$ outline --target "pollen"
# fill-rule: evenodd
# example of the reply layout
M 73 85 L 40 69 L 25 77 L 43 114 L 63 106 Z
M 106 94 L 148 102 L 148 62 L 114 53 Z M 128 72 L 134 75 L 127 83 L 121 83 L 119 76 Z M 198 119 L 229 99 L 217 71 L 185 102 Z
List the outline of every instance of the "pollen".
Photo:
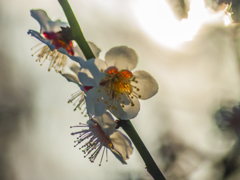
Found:
M 52 68 L 54 68 L 56 72 L 61 72 L 63 71 L 65 66 L 66 66 L 67 60 L 67 56 L 58 52 L 56 49 L 52 51 L 51 51 L 47 45 L 46 45 L 40 49 L 40 53 L 39 51 L 36 51 L 33 55 L 39 52 L 37 56 L 38 58 L 37 57 L 36 61 L 41 63 L 40 65 L 42 66 L 45 61 L 48 60 L 50 61 L 48 71 L 51 71 Z
M 68 103 L 73 103 L 74 107 L 75 105 L 74 111 L 78 110 L 77 109 L 81 110 L 81 113 L 85 115 L 84 116 L 86 115 L 86 107 L 85 94 L 84 92 L 79 90 L 79 91 L 76 92 L 71 95 L 72 96 L 68 101 Z
M 131 71 L 125 70 L 118 71 L 117 67 L 112 66 L 108 67 L 105 71 L 105 78 L 101 80 L 100 84 L 100 88 L 97 92 L 101 92 L 101 90 L 105 91 L 108 97 L 109 102 L 111 106 L 107 106 L 109 107 L 116 110 L 118 109 L 116 104 L 121 102 L 121 106 L 122 108 L 126 107 L 122 104 L 130 103 L 134 107 L 132 98 L 140 98 L 141 96 L 139 93 L 140 89 L 137 87 L 132 85 L 132 82 L 137 82 L 135 77 L 134 76 Z M 126 101 L 126 97 L 128 101 L 127 103 Z
M 74 142 L 77 143 L 73 146 L 75 147 L 84 142 L 86 143 L 80 147 L 79 150 L 83 150 L 81 151 L 85 154 L 84 157 L 85 159 L 88 155 L 90 162 L 94 162 L 96 158 L 100 152 L 103 147 L 103 150 L 99 166 L 101 166 L 102 159 L 105 152 L 106 150 L 106 163 L 108 160 L 107 149 L 109 149 L 113 147 L 113 145 L 111 141 L 99 125 L 99 124 L 92 119 L 90 119 L 88 125 L 86 124 L 81 123 L 77 126 L 71 126 L 71 128 L 74 127 L 88 127 L 88 129 L 83 129 L 82 131 L 71 133 L 71 135 L 75 135 L 78 134 L 77 140 Z
M 41 65 L 47 60 L 49 60 L 50 61 L 48 71 L 49 71 L 53 68 L 54 68 L 56 72 L 61 72 L 63 71 L 65 66 L 66 66 L 67 60 L 67 56 L 58 52 L 57 50 L 61 48 L 64 48 L 70 55 L 74 55 L 73 47 L 73 43 L 64 35 L 63 31 L 60 31 L 56 33 L 54 32 L 43 32 L 43 36 L 51 42 L 51 44 L 55 46 L 55 48 L 53 51 L 46 45 L 36 51 L 32 56 L 36 54 L 37 54 L 37 62 L 41 62 L 40 66 Z M 35 48 L 34 46 L 32 49 Z

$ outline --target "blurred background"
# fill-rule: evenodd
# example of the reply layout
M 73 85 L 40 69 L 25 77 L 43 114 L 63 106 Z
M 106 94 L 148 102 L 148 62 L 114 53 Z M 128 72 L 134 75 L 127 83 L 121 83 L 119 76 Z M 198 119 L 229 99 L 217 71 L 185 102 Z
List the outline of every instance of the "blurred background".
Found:
M 132 122 L 167 180 L 240 180 L 239 141 L 240 116 L 238 103 L 240 96 L 239 61 L 240 31 L 239 27 L 240 15 L 240 4 L 238 0 L 102 0 L 68 0 L 81 26 L 86 39 L 95 43 L 102 51 L 99 57 L 103 58 L 105 53 L 113 46 L 126 45 L 135 49 L 139 57 L 139 63 L 136 69 L 143 69 L 151 73 L 159 83 L 159 93 L 149 100 L 141 102 L 141 109 L 138 116 Z M 7 180 L 114 180 L 147 180 L 153 179 L 147 172 L 143 161 L 135 149 L 126 166 L 122 164 L 109 152 L 109 162 L 103 162 L 101 167 L 98 166 L 100 157 L 92 165 L 79 149 L 73 147 L 75 138 L 70 135 L 71 131 L 70 126 L 87 120 L 79 111 L 73 112 L 74 105 L 66 103 L 72 94 L 79 89 L 73 84 L 69 83 L 54 71 L 48 72 L 48 61 L 41 66 L 32 55 L 35 51 L 30 49 L 38 44 L 37 40 L 27 34 L 28 29 L 39 30 L 39 25 L 30 15 L 30 9 L 44 9 L 52 20 L 60 19 L 66 21 L 64 14 L 57 0 L 25 0 L 19 1 L 9 0 L 0 2 L 0 39 L 2 43 L 0 50 L 0 153 L 0 179 Z

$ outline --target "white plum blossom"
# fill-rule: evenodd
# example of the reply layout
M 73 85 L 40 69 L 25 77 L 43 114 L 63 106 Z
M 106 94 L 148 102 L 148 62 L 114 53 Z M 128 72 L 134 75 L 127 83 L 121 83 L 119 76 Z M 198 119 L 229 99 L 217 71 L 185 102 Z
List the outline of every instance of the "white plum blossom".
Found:
M 81 57 L 79 61 L 83 61 L 86 60 L 81 50 L 78 46 L 73 46 L 73 42 L 72 41 L 66 32 L 69 28 L 67 23 L 66 22 L 62 22 L 59 20 L 53 21 L 50 19 L 45 11 L 40 9 L 36 9 L 38 10 L 31 10 L 31 16 L 36 20 L 37 20 L 40 26 L 40 31 L 38 32 L 34 30 L 30 30 L 29 29 L 28 34 L 30 34 L 36 38 L 40 41 L 46 45 L 44 46 L 38 50 L 33 54 L 38 53 L 37 57 L 39 58 L 35 61 L 43 62 L 41 64 L 47 59 L 50 60 L 49 69 L 48 68 L 49 72 L 53 67 L 57 72 L 62 72 L 67 63 L 67 56 L 76 56 Z M 89 45 L 93 52 L 96 58 L 97 57 L 100 51 L 100 50 L 97 46 L 90 42 L 88 42 Z
M 116 117 L 123 120 L 127 120 L 136 117 L 140 109 L 140 104 L 138 99 L 144 100 L 150 98 L 157 93 L 158 89 L 158 85 L 155 79 L 146 71 L 140 70 L 133 72 L 132 71 L 136 66 L 138 62 L 138 56 L 134 50 L 125 46 L 119 46 L 111 49 L 106 53 L 105 57 L 105 61 L 101 60 L 97 58 L 91 59 L 84 63 L 81 67 L 80 71 L 78 75 L 79 80 L 83 87 L 88 87 L 85 92 L 86 94 L 86 101 L 88 114 L 90 117 L 96 114 L 95 107 L 99 106 L 103 106 L 104 111 L 108 110 Z
M 120 131 L 116 130 L 117 124 L 114 120 L 110 113 L 106 112 L 100 116 L 96 116 L 87 121 L 87 124 L 83 124 L 81 123 L 77 126 L 71 126 L 71 128 L 74 127 L 85 127 L 88 129 L 84 129 L 80 131 L 72 133 L 72 135 L 79 135 L 76 141 L 75 142 L 75 147 L 79 145 L 79 144 L 83 144 L 83 141 L 87 142 L 78 149 L 80 149 L 84 152 L 85 156 L 84 157 L 90 156 L 89 157 L 90 161 L 93 163 L 100 152 L 102 148 L 103 150 L 99 166 L 100 166 L 105 152 L 106 150 L 106 161 L 108 161 L 108 157 L 107 150 L 109 149 L 115 156 L 120 161 L 124 164 L 127 164 L 126 161 L 132 153 L 133 149 L 131 141 L 123 134 Z

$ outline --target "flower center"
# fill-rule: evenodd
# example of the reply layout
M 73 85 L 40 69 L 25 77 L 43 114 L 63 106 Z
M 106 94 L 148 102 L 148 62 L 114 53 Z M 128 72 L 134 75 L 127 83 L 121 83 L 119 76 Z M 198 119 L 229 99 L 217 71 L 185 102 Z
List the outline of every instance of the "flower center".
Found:
M 101 164 L 105 150 L 106 152 L 106 161 L 108 161 L 107 152 L 107 148 L 111 149 L 113 146 L 113 145 L 110 140 L 106 135 L 105 133 L 99 125 L 98 123 L 91 119 L 88 121 L 88 125 L 80 123 L 79 126 L 71 126 L 71 128 L 74 127 L 87 127 L 90 129 L 85 129 L 78 132 L 70 133 L 73 135 L 79 134 L 76 141 L 74 142 L 76 143 L 74 147 L 75 147 L 81 143 L 86 140 L 88 140 L 85 144 L 80 147 L 79 149 L 83 151 L 85 155 L 84 157 L 86 157 L 90 154 L 89 159 L 91 162 L 94 162 L 97 156 L 103 147 L 104 147 L 102 155 L 99 166 L 101 166 Z
M 102 145 L 104 145 L 106 147 L 111 148 L 112 146 L 112 144 L 108 137 L 107 137 L 105 133 L 99 125 L 99 124 L 94 121 L 90 119 L 89 121 L 91 121 L 90 123 L 93 125 L 89 125 L 89 130 L 91 130 L 94 135 L 94 136 L 98 137 L 98 141 L 102 143 Z
M 51 31 L 52 32 L 43 32 L 44 37 L 47 39 L 52 41 L 51 44 L 55 46 L 56 49 L 64 48 L 69 54 L 73 56 L 74 54 L 73 48 L 73 44 L 71 40 L 68 39 L 66 35 L 65 35 L 63 31 L 60 31 L 56 33 Z
M 115 67 L 110 67 L 105 70 L 106 79 L 101 80 L 100 85 L 103 86 L 108 93 L 111 99 L 116 99 L 121 93 L 126 94 L 131 94 L 132 90 L 132 87 L 130 83 L 132 78 L 133 77 L 131 72 L 127 70 L 123 70 L 119 72 L 117 68 Z
M 63 71 L 65 66 L 66 66 L 67 60 L 67 56 L 58 52 L 57 50 L 61 48 L 64 48 L 69 54 L 73 56 L 74 55 L 73 44 L 71 40 L 70 40 L 66 30 L 65 31 L 63 27 L 62 29 L 64 30 L 56 33 L 51 31 L 52 32 L 43 32 L 43 36 L 47 39 L 51 41 L 51 44 L 55 46 L 55 48 L 53 51 L 46 45 L 43 47 L 37 50 L 32 56 L 37 53 L 38 53 L 37 57 L 39 58 L 35 61 L 38 61 L 42 63 L 39 65 L 43 65 L 43 64 L 47 59 L 51 61 L 50 62 L 48 70 L 49 71 L 53 68 L 58 72 L 59 72 Z M 69 28 L 64 28 L 67 29 Z
M 132 85 L 131 82 L 133 82 L 137 83 L 137 82 L 131 71 L 125 70 L 118 71 L 117 67 L 112 66 L 108 67 L 105 71 L 105 78 L 101 80 L 100 85 L 107 93 L 109 100 L 111 101 L 113 100 L 114 102 L 110 104 L 108 108 L 111 109 L 109 108 L 117 109 L 116 105 L 116 101 L 120 100 L 122 104 L 121 106 L 124 107 L 124 104 L 130 103 L 132 107 L 134 104 L 132 100 L 135 96 L 135 98 L 140 98 L 141 96 L 135 91 L 139 91 L 139 87 L 138 89 L 137 87 Z M 109 103 L 106 99 L 105 104 Z M 101 92 L 101 90 L 98 91 Z

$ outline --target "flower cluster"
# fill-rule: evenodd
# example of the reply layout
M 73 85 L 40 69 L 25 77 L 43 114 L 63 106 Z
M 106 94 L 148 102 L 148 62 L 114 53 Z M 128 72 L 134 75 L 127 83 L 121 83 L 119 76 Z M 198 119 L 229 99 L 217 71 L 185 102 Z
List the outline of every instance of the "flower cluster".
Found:
M 125 120 L 129 120 L 136 117 L 140 109 L 140 105 L 139 100 L 145 100 L 150 98 L 156 94 L 158 90 L 158 85 L 155 79 L 147 72 L 142 70 L 132 71 L 137 65 L 138 61 L 138 56 L 134 49 L 124 46 L 120 46 L 112 48 L 105 54 L 105 60 L 99 59 L 100 49 L 92 43 L 88 43 L 95 57 L 91 59 L 86 59 L 83 53 L 79 47 L 74 45 L 68 24 L 64 23 L 59 20 L 52 22 L 44 10 L 31 10 L 31 16 L 38 21 L 41 27 L 39 32 L 30 29 L 27 34 L 30 34 L 45 44 L 42 48 L 37 51 L 37 61 L 41 61 L 44 57 L 43 63 L 46 59 L 50 60 L 49 69 L 53 68 L 69 81 L 77 84 L 80 90 L 73 94 L 69 102 L 74 102 L 75 106 L 74 110 L 79 109 L 89 117 L 86 125 L 81 123 L 77 126 L 72 127 L 85 127 L 86 129 L 72 133 L 72 135 L 78 135 L 75 146 L 87 142 L 79 148 L 85 153 L 85 158 L 87 155 L 92 163 L 95 160 L 101 149 L 103 149 L 102 157 L 100 163 L 101 164 L 104 153 L 108 149 L 124 164 L 132 153 L 133 149 L 131 142 L 124 134 L 117 130 L 117 122 L 113 119 Z
M 29 29 L 28 34 L 30 34 L 42 42 L 36 46 L 34 48 L 40 45 L 41 45 L 41 43 L 46 44 L 35 52 L 33 55 L 37 53 L 37 59 L 36 61 L 42 62 L 41 65 L 46 59 L 50 60 L 49 66 L 48 70 L 50 71 L 52 67 L 53 68 L 58 72 L 60 72 L 64 71 L 64 68 L 67 64 L 67 58 L 66 54 L 70 56 L 78 56 L 85 60 L 86 60 L 81 50 L 78 46 L 74 46 L 70 36 L 68 36 L 69 29 L 68 24 L 59 20 L 53 21 L 50 19 L 45 11 L 39 9 L 37 10 L 31 10 L 30 12 L 32 17 L 37 20 L 40 26 L 40 31 L 38 32 L 34 30 L 30 30 Z M 93 43 L 89 42 L 89 46 L 97 58 L 100 51 L 100 49 L 96 47 Z

